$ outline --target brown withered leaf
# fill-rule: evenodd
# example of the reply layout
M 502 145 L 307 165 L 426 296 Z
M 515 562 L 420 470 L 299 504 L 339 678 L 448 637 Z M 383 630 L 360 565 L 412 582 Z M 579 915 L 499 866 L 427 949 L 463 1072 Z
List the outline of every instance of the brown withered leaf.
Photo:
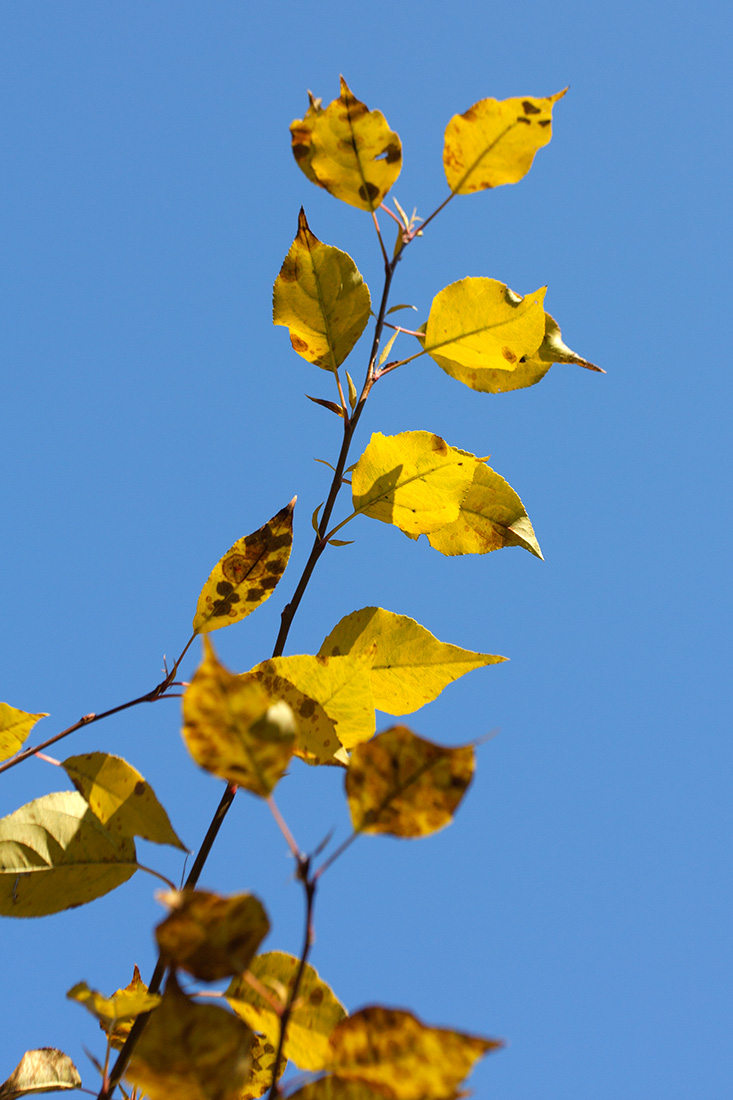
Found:
M 158 898 L 172 909 L 170 915 L 156 927 L 156 937 L 159 949 L 169 964 L 182 968 L 203 981 L 214 981 L 232 976 L 246 970 L 270 927 L 266 912 L 258 899 L 249 893 L 225 897 L 204 891 L 183 890 L 158 894 Z
M 21 1097 L 42 1092 L 76 1089 L 80 1089 L 82 1084 L 80 1076 L 74 1064 L 68 1056 L 56 1048 L 41 1048 L 26 1052 L 18 1065 L 8 1079 L 0 1085 L 0 1100 L 16 1100 Z

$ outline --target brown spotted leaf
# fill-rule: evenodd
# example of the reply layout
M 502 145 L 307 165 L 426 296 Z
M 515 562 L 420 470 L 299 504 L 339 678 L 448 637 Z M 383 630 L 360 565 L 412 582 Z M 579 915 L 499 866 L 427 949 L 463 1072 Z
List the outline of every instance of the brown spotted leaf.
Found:
M 17 1100 L 21 1097 L 43 1092 L 50 1092 L 80 1089 L 82 1085 L 81 1078 L 74 1064 L 68 1056 L 56 1048 L 41 1048 L 26 1052 L 18 1065 L 8 1079 L 0 1085 L 0 1100 Z
M 204 769 L 263 797 L 268 795 L 282 776 L 293 752 L 295 741 L 295 728 L 292 712 L 285 702 L 274 702 L 262 685 L 232 674 L 219 662 L 209 639 L 204 637 L 204 658 L 186 691 L 183 700 L 183 738 L 196 763 Z
M 347 203 L 365 211 L 376 210 L 399 175 L 402 162 L 402 151 L 399 136 L 390 129 L 381 112 L 371 111 L 353 95 L 342 76 L 340 97 L 322 111 L 319 102 L 313 100 L 304 119 L 294 121 L 291 126 L 292 148 L 296 161 L 309 179 Z
M 438 745 L 419 737 L 405 726 L 394 726 L 353 750 L 345 781 L 346 790 L 354 831 L 405 837 L 421 837 L 435 832 L 449 824 L 472 779 L 474 767 L 474 751 L 472 746 L 448 747 Z
M 263 1037 L 254 1034 L 251 1050 L 251 1066 L 250 1073 L 243 1090 L 237 1100 L 256 1100 L 267 1092 L 271 1088 L 277 1045 Z M 281 1077 L 287 1065 L 287 1061 L 283 1058 L 280 1062 L 277 1078 Z
M 184 890 L 158 894 L 158 899 L 171 908 L 171 914 L 156 927 L 156 937 L 159 949 L 168 964 L 184 969 L 200 980 L 212 982 L 246 970 L 270 927 L 264 908 L 258 899 L 249 893 L 224 897 L 204 891 Z
M 193 622 L 194 634 L 207 633 L 243 619 L 269 598 L 285 570 L 292 546 L 293 510 L 296 497 L 257 531 L 238 540 L 215 566 L 201 592 Z
M 45 713 L 31 714 L 4 703 L 0 703 L 0 762 L 10 758 L 21 748 L 33 727 L 40 719 L 49 716 Z

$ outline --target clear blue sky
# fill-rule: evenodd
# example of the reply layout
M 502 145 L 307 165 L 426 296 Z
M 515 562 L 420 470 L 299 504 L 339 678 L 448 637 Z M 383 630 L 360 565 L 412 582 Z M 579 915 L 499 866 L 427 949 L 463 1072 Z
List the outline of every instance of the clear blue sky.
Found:
M 500 729 L 481 750 L 477 779 L 452 828 L 419 843 L 364 838 L 323 881 L 313 962 L 351 1010 L 372 1001 L 411 1008 L 429 1022 L 507 1038 L 508 1050 L 487 1058 L 471 1079 L 477 1096 L 518 1100 L 729 1100 L 731 968 L 729 301 L 730 297 L 729 4 L 641 0 L 634 6 L 531 0 L 519 5 L 276 3 L 9 3 L 0 10 L 3 232 L 0 603 L 3 619 L 0 700 L 52 715 L 37 730 L 44 735 L 150 688 L 187 638 L 199 589 L 220 554 L 299 494 L 294 558 L 276 595 L 248 621 L 214 636 L 223 660 L 242 671 L 271 653 L 280 611 L 311 545 L 310 514 L 325 494 L 327 472 L 312 457 L 334 460 L 340 424 L 302 395 L 328 393 L 326 376 L 297 357 L 271 319 L 271 289 L 304 203 L 313 232 L 351 254 L 376 293 L 381 269 L 369 218 L 312 187 L 290 157 L 288 124 L 307 107 L 306 88 L 330 101 L 342 71 L 354 91 L 401 133 L 406 163 L 393 194 L 425 216 L 445 195 L 441 138 L 448 119 L 481 98 L 571 91 L 555 109 L 554 138 L 523 183 L 455 201 L 399 266 L 394 300 L 417 304 L 422 320 L 436 291 L 465 275 L 491 275 L 523 293 L 548 284 L 547 304 L 572 348 L 608 369 L 606 377 L 559 365 L 533 389 L 495 397 L 468 392 L 423 358 L 379 384 L 359 431 L 357 454 L 374 430 L 428 429 L 491 461 L 523 497 L 546 557 L 544 564 L 519 550 L 450 560 L 376 522 L 354 524 L 356 545 L 326 555 L 292 632 L 289 652 L 313 652 L 343 613 L 372 603 L 416 618 L 444 640 L 512 658 L 461 680 L 410 722 L 421 735 L 454 744 Z M 94 1021 L 63 996 L 79 979 L 108 992 L 152 968 L 155 881 L 141 874 L 102 901 L 49 920 L 3 923 L 1 1081 L 29 1047 L 59 1046 L 72 1055 L 92 1088 L 96 1078 L 81 1048 L 102 1049 Z M 171 701 L 78 732 L 57 755 L 99 748 L 125 755 L 152 783 L 185 841 L 196 848 L 219 796 L 219 783 L 194 769 L 180 741 L 178 705 Z M 281 838 L 261 805 L 240 795 L 202 885 L 261 895 L 274 923 L 267 947 L 298 950 L 302 903 Z M 339 776 L 296 766 L 278 791 L 282 808 L 304 848 L 347 826 Z M 66 784 L 53 766 L 34 760 L 0 778 L 1 813 Z M 179 855 L 141 844 L 141 857 L 177 879 Z M 362 375 L 366 346 L 358 347 L 353 373 Z

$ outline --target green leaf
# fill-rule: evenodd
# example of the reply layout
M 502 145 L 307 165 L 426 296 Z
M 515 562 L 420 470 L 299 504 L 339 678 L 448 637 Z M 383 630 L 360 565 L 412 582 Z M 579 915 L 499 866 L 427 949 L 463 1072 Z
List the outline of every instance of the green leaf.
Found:
M 107 893 L 129 879 L 138 868 L 133 841 L 127 835 L 113 834 L 100 822 L 81 795 L 76 792 L 57 792 L 34 800 L 0 821 L 0 915 L 20 917 L 44 916 L 83 904 Z
M 44 1092 L 62 1091 L 80 1089 L 82 1084 L 80 1076 L 74 1064 L 68 1056 L 56 1048 L 43 1048 L 35 1050 L 27 1051 L 16 1068 L 10 1076 L 0 1087 L 0 1100 L 17 1100 L 21 1097 Z
M 266 912 L 258 899 L 249 893 L 225 897 L 204 891 L 184 890 L 158 894 L 158 899 L 171 908 L 171 914 L 156 927 L 156 937 L 159 949 L 168 964 L 184 969 L 200 980 L 213 982 L 245 971 L 270 928 Z
M 345 252 L 321 242 L 310 230 L 302 207 L 298 221 L 298 231 L 275 282 L 273 296 L 273 324 L 287 326 L 294 350 L 309 362 L 334 373 L 351 351 L 366 327 L 370 314 L 370 293 L 353 260 Z
M 22 746 L 36 722 L 49 715 L 44 713 L 32 714 L 16 708 L 4 703 L 0 703 L 0 763 L 16 754 Z

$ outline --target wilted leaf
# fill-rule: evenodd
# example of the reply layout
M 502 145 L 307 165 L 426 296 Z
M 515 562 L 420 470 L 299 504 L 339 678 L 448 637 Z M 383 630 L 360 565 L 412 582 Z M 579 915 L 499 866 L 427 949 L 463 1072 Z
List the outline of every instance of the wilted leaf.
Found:
M 77 789 L 87 801 L 95 815 L 111 832 L 140 837 L 159 844 L 169 844 L 185 851 L 185 847 L 172 828 L 168 815 L 151 788 L 138 771 L 122 758 L 101 752 L 95 752 L 67 758 L 62 765 Z
M 414 536 L 436 530 L 458 518 L 462 501 L 473 479 L 476 457 L 466 452 L 450 447 L 439 436 L 423 431 L 407 431 L 391 437 L 376 432 L 354 468 L 352 480 L 353 503 L 355 511 L 397 526 L 406 533 Z
M 297 234 L 274 285 L 273 304 L 273 323 L 288 326 L 291 343 L 295 351 L 308 361 L 324 369 L 335 371 L 347 357 L 364 330 L 370 315 L 370 293 L 353 260 L 345 252 L 321 242 L 310 230 L 304 212 L 301 207 Z
M 168 981 L 161 1004 L 153 1012 L 131 1058 L 125 1077 L 142 1090 L 150 1100 L 238 1100 L 250 1073 L 252 1033 L 243 1022 L 223 1008 L 195 1003 L 183 994 L 173 975 Z
M 400 173 L 402 160 L 401 144 L 398 135 L 390 130 L 381 112 L 368 110 L 365 104 L 354 98 L 342 76 L 340 97 L 323 110 L 311 99 L 311 105 L 304 119 L 294 121 L 291 126 L 292 148 L 296 161 L 309 179 L 327 190 L 336 197 L 362 210 L 373 211 L 377 209 Z
M 373 655 L 369 671 L 375 708 L 396 715 L 411 713 L 435 699 L 448 684 L 476 668 L 504 661 L 503 657 L 470 651 L 438 640 L 435 636 L 413 619 L 377 607 L 367 607 L 346 616 L 336 625 L 321 645 L 319 655 L 353 654 L 369 650 Z
M 435 832 L 449 824 L 472 778 L 474 767 L 474 751 L 472 746 L 444 747 L 422 739 L 404 726 L 395 726 L 353 750 L 345 782 L 354 831 L 405 837 L 421 837 Z
M 203 891 L 183 890 L 157 895 L 173 912 L 155 928 L 158 948 L 169 964 L 182 968 L 203 981 L 215 981 L 245 971 L 270 928 L 266 912 L 258 899 L 249 893 L 224 897 Z
M 48 1047 L 29 1051 L 24 1054 L 19 1064 L 10 1076 L 0 1087 L 0 1100 L 16 1100 L 20 1097 L 43 1092 L 80 1089 L 82 1084 L 80 1076 L 74 1064 L 68 1056 L 58 1049 Z
M 200 767 L 265 798 L 282 776 L 293 752 L 295 741 L 295 726 L 291 709 L 281 702 L 272 703 L 271 698 L 262 686 L 231 673 L 218 662 L 209 638 L 204 638 L 204 658 L 185 693 L 183 701 L 184 726 L 182 733 L 189 751 Z
M 4 703 L 0 703 L 0 762 L 10 758 L 21 748 L 34 725 L 42 718 L 49 714 L 31 714 Z
M 200 594 L 193 622 L 194 634 L 206 633 L 243 619 L 264 602 L 272 593 L 286 568 L 292 545 L 293 510 L 296 497 L 257 531 L 237 541 L 213 569 Z
M 546 331 L 543 305 L 546 287 L 522 298 L 499 281 L 484 277 L 469 277 L 449 285 L 439 292 L 433 300 L 422 344 L 425 350 L 446 373 L 474 389 L 481 390 L 484 370 L 514 372 L 522 359 L 537 353 Z
M 314 968 L 307 963 L 289 1022 L 284 1050 L 285 1056 L 303 1070 L 315 1071 L 325 1068 L 329 1053 L 328 1038 L 334 1028 L 346 1015 L 346 1011 L 327 984 L 322 981 Z M 270 952 L 255 958 L 248 969 L 256 983 L 267 990 L 269 999 L 256 992 L 245 976 L 234 978 L 225 995 L 232 1008 L 255 1030 L 264 1034 L 267 1040 L 276 1045 L 279 1038 L 279 1017 L 276 1006 L 282 1011 L 294 982 L 299 963 L 297 957 L 281 952 Z
M 140 978 L 139 970 L 136 966 L 133 981 L 124 989 L 118 990 L 109 998 L 90 988 L 85 981 L 78 983 L 67 992 L 67 998 L 84 1006 L 103 1024 L 106 1032 L 115 1030 L 116 1026 L 122 1021 L 130 1022 L 140 1014 L 150 1011 L 158 1005 L 161 999 L 160 995 L 149 994 L 145 985 Z
M 504 547 L 520 546 L 541 559 L 542 554 L 531 523 L 520 498 L 504 479 L 484 463 L 476 465 L 473 481 L 461 505 L 458 519 L 427 536 L 432 547 L 445 555 L 482 554 Z
M 42 916 L 78 906 L 105 894 L 129 879 L 137 869 L 134 842 L 126 835 L 113 835 L 101 823 L 78 792 L 57 792 L 34 800 L 0 821 L 0 915 L 21 917 Z
M 388 1089 L 391 1100 L 445 1100 L 452 1097 L 477 1060 L 486 1053 L 504 1045 L 499 1041 L 477 1037 L 450 1030 L 428 1027 L 409 1012 L 371 1005 L 339 1022 L 331 1035 L 331 1061 L 328 1068 L 341 1077 L 348 1077 Z
M 515 182 L 523 178 L 530 169 L 536 152 L 550 141 L 552 109 L 554 104 L 567 93 L 565 89 L 553 96 L 544 98 L 518 97 L 500 101 L 490 98 L 479 101 L 463 114 L 454 116 L 446 128 L 444 145 L 443 162 L 448 185 L 453 193 L 464 194 Z

